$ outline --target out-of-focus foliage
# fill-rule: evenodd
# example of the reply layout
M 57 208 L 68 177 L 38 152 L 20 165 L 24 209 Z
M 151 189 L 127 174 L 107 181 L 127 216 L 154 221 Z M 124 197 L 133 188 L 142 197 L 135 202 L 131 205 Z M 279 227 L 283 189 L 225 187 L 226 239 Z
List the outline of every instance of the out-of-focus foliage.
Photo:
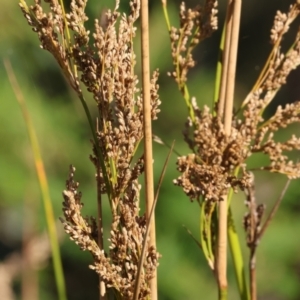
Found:
M 56 216 L 61 216 L 62 191 L 70 162 L 78 168 L 76 175 L 81 184 L 86 214 L 96 215 L 94 169 L 89 160 L 91 135 L 82 107 L 72 91 L 68 87 L 50 54 L 40 49 L 36 36 L 32 33 L 15 1 L 2 0 L 0 14 L 0 56 L 11 60 L 35 124 L 44 159 Z M 2 262 L 12 251 L 20 251 L 24 228 L 36 233 L 45 231 L 45 224 L 38 186 L 31 152 L 23 120 L 19 108 L 3 67 L 0 70 L 1 86 L 0 133 L 1 145 L 0 152 L 0 257 Z M 171 183 L 176 176 L 175 155 L 168 168 L 157 206 L 157 229 L 158 249 L 162 256 L 158 272 L 160 300 L 193 299 L 216 299 L 217 291 L 214 281 L 202 255 L 201 251 L 182 225 L 186 226 L 198 240 L 199 208 L 196 203 L 191 204 L 179 189 Z M 258 249 L 258 289 L 262 299 L 299 299 L 300 295 L 300 241 L 298 237 L 300 229 L 300 193 L 299 182 L 293 182 L 278 214 L 268 230 Z M 154 124 L 154 133 L 169 143 L 176 139 L 175 149 L 183 154 L 187 151 L 181 133 L 187 114 L 185 104 L 171 79 L 165 75 L 172 68 L 167 31 L 159 0 L 151 1 L 151 67 L 160 69 L 160 92 L 162 103 L 159 118 Z M 263 1 L 256 0 L 244 4 L 243 10 L 236 94 L 236 102 L 241 102 L 257 76 L 269 51 L 269 32 L 276 9 L 287 9 L 288 4 L 281 1 Z M 87 253 L 80 252 L 63 234 L 62 252 L 69 299 L 97 299 L 97 277 L 87 266 L 91 261 Z M 213 95 L 213 84 L 220 34 L 216 34 L 211 40 L 205 41 L 196 54 L 198 65 L 189 80 L 191 93 L 196 97 L 200 107 L 211 102 Z M 255 172 L 258 184 L 256 189 L 258 202 L 265 202 L 269 209 L 279 195 L 284 183 L 282 177 Z M 55 290 L 52 270 L 49 261 L 39 273 L 40 299 L 55 299 Z M 290 77 L 287 85 L 279 95 L 277 103 L 292 102 L 300 98 L 299 71 L 295 71 Z M 244 200 L 238 195 L 232 200 L 236 223 L 243 241 L 242 218 L 245 211 Z M 93 26 L 93 19 L 99 17 L 102 9 L 111 5 L 112 1 L 90 1 L 88 5 L 89 26 Z M 160 145 L 155 145 L 154 154 L 155 159 L 154 166 L 157 179 L 168 150 Z M 235 293 L 234 275 L 230 273 L 229 299 L 238 299 Z M 169 12 L 172 17 L 172 22 L 176 22 L 176 3 L 169 2 Z M 282 133 L 299 133 L 299 127 L 295 126 Z M 87 97 L 92 112 L 94 105 L 92 98 Z M 122 8 L 127 9 L 126 1 L 121 1 Z M 196 1 L 188 1 L 186 5 L 194 5 Z M 136 50 L 140 50 L 138 34 Z M 17 282 L 16 293 L 20 293 Z M 225 18 L 221 7 L 221 17 Z M 260 161 L 253 161 L 256 166 Z M 245 246 L 244 253 L 248 254 Z

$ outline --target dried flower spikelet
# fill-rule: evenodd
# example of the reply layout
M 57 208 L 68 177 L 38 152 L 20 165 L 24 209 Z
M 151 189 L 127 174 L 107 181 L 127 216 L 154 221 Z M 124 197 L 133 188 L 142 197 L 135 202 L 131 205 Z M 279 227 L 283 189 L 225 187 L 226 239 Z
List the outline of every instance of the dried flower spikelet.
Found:
M 103 154 L 107 169 L 107 176 L 112 179 L 112 185 L 114 189 L 116 198 L 125 189 L 130 177 L 131 170 L 130 166 L 132 158 L 143 136 L 143 119 L 142 98 L 141 93 L 137 87 L 138 81 L 134 71 L 136 57 L 133 51 L 133 39 L 136 29 L 133 24 L 138 16 L 139 1 L 134 1 L 130 4 L 132 10 L 129 16 L 121 15 L 116 11 L 107 11 L 107 27 L 105 33 L 96 20 L 95 26 L 96 30 L 94 37 L 95 41 L 93 50 L 90 50 L 91 54 L 78 50 L 77 59 L 78 65 L 83 71 L 83 82 L 87 85 L 88 90 L 92 92 L 98 105 L 100 118 L 99 120 L 98 141 Z M 159 73 L 155 71 L 151 80 L 150 94 L 151 96 L 151 115 L 153 120 L 157 118 L 159 111 L 158 107 L 160 104 L 157 81 Z M 118 31 L 116 28 L 116 21 L 120 16 L 120 21 Z M 101 190 L 106 191 L 106 187 L 102 185 Z M 93 159 L 93 161 L 97 164 L 97 159 Z M 93 58 L 95 53 L 97 59 Z M 103 184 L 106 180 L 102 180 Z
M 218 8 L 218 1 L 214 0 L 207 0 L 205 4 L 205 8 L 204 9 L 206 17 L 206 22 L 203 24 L 202 29 L 204 31 L 203 36 L 207 37 L 211 36 L 212 33 L 218 29 L 218 20 L 217 16 L 218 12 L 217 6 Z
M 280 53 L 280 46 L 278 49 L 277 59 L 275 59 L 269 70 L 268 75 L 263 86 L 264 89 L 269 90 L 279 90 L 280 87 L 286 83 L 287 76 L 291 73 L 291 71 L 295 69 L 299 66 L 300 62 L 300 34 L 298 34 L 295 42 L 292 49 L 290 49 L 286 55 Z
M 184 2 L 181 3 L 179 17 L 180 21 L 180 25 L 179 29 L 172 27 L 170 31 L 171 49 L 173 64 L 175 67 L 175 71 L 167 74 L 174 78 L 177 83 L 181 86 L 187 81 L 187 75 L 189 70 L 195 66 L 195 62 L 192 55 L 192 50 L 203 40 L 211 35 L 217 28 L 217 1 L 207 0 L 204 9 L 198 6 L 193 9 L 187 9 Z
M 64 200 L 63 205 L 63 209 L 65 220 L 62 220 L 65 230 L 70 236 L 71 239 L 75 241 L 75 243 L 79 245 L 82 250 L 94 249 L 96 246 L 94 238 L 97 234 L 97 227 L 93 218 L 83 218 L 81 215 L 81 210 L 83 206 L 81 202 L 81 193 L 77 191 L 79 184 L 74 181 L 74 175 L 75 169 L 72 165 L 70 168 L 69 178 L 66 183 L 66 189 L 63 193 Z
M 36 1 L 35 5 L 28 7 L 25 1 L 19 2 L 19 4 L 26 19 L 27 19 L 28 23 L 37 34 L 41 43 L 40 47 L 50 52 L 54 57 L 58 63 L 67 79 L 70 84 L 75 91 L 80 92 L 79 85 L 76 76 L 73 72 L 68 60 L 69 54 L 67 49 L 60 43 L 60 38 L 64 39 L 64 30 L 65 26 L 63 13 L 60 5 L 55 1 L 51 1 L 50 4 L 51 11 L 49 13 L 45 13 L 41 5 L 40 6 L 40 1 Z
M 296 123 L 300 123 L 300 101 L 290 104 L 286 104 L 286 105 L 283 109 L 281 105 L 277 107 L 277 109 L 274 115 L 268 120 L 267 125 L 267 129 L 270 131 L 275 132 L 279 130 L 280 128 L 284 128 L 291 124 Z
M 81 215 L 81 209 L 83 205 L 81 202 L 81 194 L 78 190 L 78 184 L 74 180 L 74 176 L 75 168 L 71 166 L 70 169 L 69 177 L 66 183 L 66 189 L 63 193 L 64 199 L 64 212 L 65 220 L 62 220 L 65 230 L 73 241 L 80 246 L 82 250 L 91 252 L 95 262 L 89 267 L 99 273 L 107 288 L 113 288 L 122 295 L 123 299 L 132 299 L 139 260 L 142 246 L 146 230 L 146 219 L 144 216 L 140 217 L 136 199 L 138 196 L 139 186 L 128 188 L 124 193 L 124 197 L 119 200 L 118 209 L 119 213 L 113 215 L 113 219 L 112 228 L 110 236 L 109 257 L 99 247 L 95 239 L 97 236 L 97 226 L 95 220 L 91 218 L 83 218 Z M 149 280 L 153 277 L 154 271 L 157 268 L 159 255 L 154 248 L 149 246 L 146 250 L 146 258 L 143 266 L 144 272 L 142 278 L 139 299 L 145 299 L 149 296 L 150 290 L 148 284 Z
M 290 24 L 295 20 L 299 13 L 299 8 L 300 8 L 298 3 L 294 3 L 296 4 L 291 5 L 287 14 L 277 11 L 274 19 L 274 23 L 272 28 L 271 31 L 271 43 L 275 45 L 278 41 L 278 39 L 281 39 L 282 37 L 289 29 Z
M 274 19 L 274 23 L 272 28 L 271 31 L 271 43 L 274 44 L 275 44 L 279 36 L 280 35 L 286 32 L 285 24 L 287 20 L 287 14 L 285 14 L 279 11 L 277 11 Z
M 63 194 L 64 199 L 63 206 L 65 220 L 62 220 L 65 230 L 73 241 L 83 250 L 87 250 L 93 255 L 94 263 L 91 268 L 101 275 L 101 279 L 107 287 L 112 287 L 122 295 L 122 299 L 132 299 L 135 280 L 142 246 L 146 237 L 146 221 L 145 216 L 139 216 L 139 210 L 140 186 L 138 182 L 138 176 L 143 172 L 144 166 L 143 156 L 133 165 L 132 160 L 138 146 L 143 137 L 143 120 L 142 95 L 138 88 L 138 81 L 134 71 L 136 58 L 133 48 L 133 39 L 136 33 L 134 23 L 139 16 L 140 0 L 134 0 L 129 3 L 131 11 L 128 16 L 118 13 L 119 1 L 116 1 L 115 9 L 106 11 L 105 26 L 101 26 L 96 19 L 95 24 L 95 31 L 92 36 L 94 40 L 93 44 L 89 44 L 89 31 L 85 28 L 84 24 L 88 19 L 85 13 L 87 0 L 72 0 L 69 13 L 65 15 L 57 1 L 44 1 L 49 4 L 51 11 L 45 14 L 38 0 L 29 8 L 23 0 L 20 5 L 22 10 L 29 24 L 38 34 L 42 47 L 52 53 L 69 81 L 82 99 L 82 95 L 79 85 L 78 76 L 93 96 L 97 104 L 99 114 L 96 141 L 92 141 L 94 155 L 90 157 L 96 168 L 96 179 L 100 193 L 108 193 L 112 211 L 113 221 L 110 240 L 111 243 L 109 257 L 99 247 L 96 241 L 98 234 L 97 225 L 94 218 L 83 218 L 81 214 L 82 205 L 81 194 L 77 189 L 79 184 L 74 181 L 75 168 L 71 167 L 65 190 Z M 158 264 L 158 254 L 154 248 L 147 245 L 146 250 L 146 258 L 143 265 L 143 272 L 139 299 L 146 299 L 150 293 L 148 284 Z M 160 103 L 157 83 L 159 72 L 155 71 L 151 80 L 150 92 L 151 98 L 151 118 L 156 120 Z M 66 28 L 74 34 L 70 38 L 65 36 Z
M 300 178 L 300 163 L 292 161 L 290 157 L 292 151 L 299 153 L 300 147 L 300 138 L 294 135 L 284 142 L 276 141 L 274 133 L 288 125 L 300 122 L 300 103 L 287 104 L 283 109 L 280 105 L 274 115 L 268 119 L 264 119 L 264 112 L 286 80 L 291 71 L 299 66 L 300 60 L 300 33 L 298 32 L 292 45 L 286 54 L 281 52 L 281 42 L 284 35 L 289 29 L 290 25 L 300 13 L 299 0 L 296 4 L 292 5 L 287 14 L 277 12 L 271 34 L 271 39 L 274 46 L 266 65 L 255 86 L 242 105 L 242 118 L 233 117 L 230 135 L 225 135 L 223 125 L 220 120 L 211 113 L 206 106 L 201 111 L 193 98 L 190 102 L 195 116 L 188 117 L 183 134 L 186 142 L 190 148 L 191 153 L 177 158 L 177 170 L 182 174 L 173 182 L 182 188 L 191 201 L 197 200 L 204 208 L 205 219 L 210 217 L 216 202 L 222 200 L 228 193 L 230 187 L 236 192 L 238 188 L 245 192 L 247 199 L 246 204 L 248 211 L 244 218 L 244 225 L 247 236 L 247 243 L 253 254 L 259 241 L 261 221 L 265 208 L 263 204 L 257 205 L 254 195 L 254 178 L 247 165 L 247 159 L 255 153 L 264 153 L 270 161 L 266 165 L 255 168 L 285 175 L 291 179 Z M 181 26 L 180 30 L 172 28 L 170 32 L 173 62 L 176 71 L 169 73 L 176 81 L 181 90 L 186 80 L 191 47 L 187 46 L 192 30 L 184 31 L 183 26 L 189 18 L 184 5 L 181 5 Z M 204 229 L 202 233 L 205 240 L 207 233 Z M 190 52 L 184 57 L 184 51 Z M 197 36 L 194 41 L 199 41 Z M 203 14 L 200 9 L 199 15 Z
M 262 167 L 261 169 L 286 175 L 290 178 L 299 178 L 300 174 L 299 168 L 300 164 L 288 160 L 287 153 L 293 150 L 299 150 L 300 139 L 295 136 L 283 143 L 276 142 L 274 139 L 274 132 L 291 124 L 300 122 L 300 106 L 299 102 L 288 104 L 283 108 L 279 107 L 273 117 L 265 121 L 261 116 L 263 111 L 269 102 L 269 91 L 264 95 L 266 99 L 261 99 L 262 92 L 260 90 L 249 97 L 247 105 L 244 108 L 243 115 L 244 119 L 234 119 L 232 123 L 232 127 L 230 136 L 226 136 L 224 132 L 223 125 L 218 118 L 212 115 L 207 107 L 202 110 L 199 109 L 194 100 L 192 102 L 195 118 L 194 123 L 188 118 L 184 132 L 184 138 L 193 153 L 186 156 L 179 157 L 177 161 L 177 168 L 181 175 L 174 181 L 175 185 L 181 186 L 191 200 L 199 200 L 202 196 L 205 200 L 214 201 L 218 201 L 228 192 L 228 188 L 231 187 L 236 191 L 238 187 L 243 190 L 251 184 L 244 166 L 248 157 L 256 153 L 264 153 L 270 158 L 270 164 Z M 239 177 L 234 176 L 233 171 L 238 167 L 242 167 L 243 172 L 240 173 Z
M 84 46 L 88 43 L 89 39 L 89 34 L 90 32 L 86 30 L 84 24 L 88 19 L 88 18 L 85 13 L 85 9 L 87 2 L 87 0 L 72 0 L 70 6 L 70 13 L 66 14 L 67 24 L 70 29 L 75 33 L 74 36 L 75 43 L 79 46 Z
M 204 107 L 203 112 L 194 104 L 195 119 L 194 123 L 188 122 L 184 134 L 185 139 L 188 143 L 194 153 L 187 156 L 179 157 L 177 163 L 177 169 L 183 174 L 174 181 L 175 184 L 181 186 L 186 194 L 193 200 L 198 200 L 202 196 L 207 200 L 219 201 L 226 193 L 229 187 L 236 189 L 237 186 L 245 186 L 243 174 L 239 179 L 231 175 L 234 169 L 242 164 L 249 155 L 249 151 L 248 147 L 250 142 L 239 130 L 233 128 L 230 136 L 226 136 L 224 130 L 223 126 L 219 119 L 211 114 L 208 107 Z M 240 126 L 240 122 L 235 123 Z

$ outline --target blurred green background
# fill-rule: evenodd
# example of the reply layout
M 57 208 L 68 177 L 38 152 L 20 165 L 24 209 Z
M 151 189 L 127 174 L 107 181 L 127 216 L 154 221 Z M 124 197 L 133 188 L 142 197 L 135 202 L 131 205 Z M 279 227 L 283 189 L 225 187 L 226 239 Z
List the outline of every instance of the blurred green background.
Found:
M 94 169 L 88 158 L 91 152 L 90 133 L 80 102 L 69 88 L 54 60 L 49 53 L 40 49 L 37 36 L 32 32 L 15 1 L 1 0 L 0 21 L 0 58 L 10 59 L 28 106 L 37 132 L 48 177 L 56 219 L 61 216 L 62 192 L 70 163 L 77 167 L 76 178 L 80 183 L 80 189 L 83 193 L 84 214 L 96 216 Z M 25 260 L 28 242 L 45 232 L 45 218 L 31 150 L 23 119 L 1 60 L 0 75 L 1 80 L 0 97 L 0 131 L 1 145 L 0 152 L 0 263 L 4 265 L 13 254 L 23 253 Z M 217 299 L 217 288 L 212 274 L 200 250 L 182 225 L 187 227 L 198 240 L 199 232 L 199 206 L 195 203 L 191 203 L 179 188 L 171 183 L 178 175 L 174 155 L 169 165 L 156 209 L 158 250 L 162 255 L 158 272 L 160 300 L 198 299 Z M 258 247 L 257 266 L 259 299 L 270 300 L 288 299 L 293 300 L 300 299 L 300 200 L 299 179 L 292 184 L 275 219 Z M 151 67 L 160 69 L 160 94 L 162 102 L 159 118 L 154 124 L 154 133 L 169 143 L 176 139 L 175 149 L 184 155 L 188 151 L 181 134 L 187 114 L 187 110 L 174 82 L 166 74 L 172 67 L 169 41 L 160 1 L 150 1 L 151 43 Z M 236 104 L 241 102 L 255 81 L 270 51 L 269 34 L 275 12 L 279 9 L 286 11 L 291 1 L 253 0 L 243 2 L 242 21 L 238 62 L 236 94 Z M 98 299 L 97 275 L 87 267 L 91 259 L 89 254 L 80 251 L 62 231 L 62 226 L 58 221 L 58 228 L 61 233 L 61 250 L 69 300 Z M 51 261 L 46 248 L 40 247 L 34 253 L 45 257 L 35 271 L 27 270 L 15 273 L 12 287 L 16 299 L 56 299 L 56 292 Z M 195 52 L 197 67 L 190 73 L 189 86 L 191 95 L 195 96 L 200 107 L 211 103 L 213 95 L 215 70 L 220 35 L 218 31 L 211 39 L 204 42 Z M 256 191 L 258 202 L 267 204 L 267 213 L 285 185 L 285 177 L 261 172 L 255 173 L 257 182 Z M 271 115 L 277 105 L 300 100 L 300 71 L 294 71 L 289 77 L 287 85 L 282 89 L 267 113 Z M 101 9 L 113 6 L 114 0 L 90 0 L 87 9 L 89 19 L 88 26 L 92 26 L 93 20 L 100 16 Z M 237 194 L 233 201 L 236 225 L 239 229 L 241 242 L 246 245 L 241 220 L 245 212 L 243 194 Z M 154 145 L 156 182 L 169 149 L 159 145 Z M 231 262 L 229 262 L 229 299 L 238 299 Z M 177 13 L 180 1 L 169 1 L 168 6 L 172 24 L 177 26 Z M 299 124 L 282 131 L 280 138 L 285 139 L 293 133 L 299 134 Z M 298 22 L 284 40 L 288 44 L 296 33 Z M 223 23 L 225 3 L 220 6 L 220 28 Z M 259 165 L 265 158 L 259 157 L 250 161 L 253 166 Z M 88 100 L 92 112 L 95 106 L 91 96 Z M 195 6 L 199 1 L 187 1 L 187 6 Z M 127 1 L 121 1 L 121 8 L 127 10 Z M 244 245 L 243 249 L 246 258 L 249 252 Z M 140 49 L 137 38 L 136 50 Z M 106 207 L 107 221 L 109 212 Z M 300 156 L 295 153 L 294 159 Z

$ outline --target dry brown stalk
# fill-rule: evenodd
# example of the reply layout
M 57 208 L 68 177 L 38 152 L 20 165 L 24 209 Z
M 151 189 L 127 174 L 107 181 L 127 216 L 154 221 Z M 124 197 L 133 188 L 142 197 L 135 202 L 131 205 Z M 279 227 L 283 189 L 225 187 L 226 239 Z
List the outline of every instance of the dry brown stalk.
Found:
M 230 136 L 231 132 L 231 127 L 233 107 L 234 97 L 235 78 L 237 57 L 238 41 L 240 23 L 241 5 L 241 0 L 229 0 L 227 5 L 228 9 L 226 27 L 225 38 L 224 61 L 224 71 L 222 75 L 225 75 L 221 79 L 221 86 L 225 87 L 224 109 L 218 117 L 221 119 L 224 114 L 224 127 L 225 135 Z M 225 195 L 219 203 L 219 218 L 218 237 L 217 264 L 216 268 L 219 287 L 219 292 L 222 293 L 222 291 L 227 289 L 227 236 L 228 204 L 227 195 Z M 220 93 L 223 92 L 221 88 Z
M 144 149 L 145 171 L 145 182 L 146 204 L 146 213 L 147 217 L 150 221 L 150 246 L 156 248 L 155 216 L 150 219 L 151 211 L 154 205 L 154 191 L 153 168 L 152 138 L 151 102 L 150 91 L 150 65 L 149 42 L 149 33 L 148 0 L 141 0 L 141 42 L 142 64 L 142 76 L 143 98 L 143 111 L 144 121 L 143 125 L 144 133 Z M 151 296 L 151 300 L 157 300 L 157 273 L 155 268 L 150 284 Z
M 251 300 L 257 300 L 257 291 L 256 268 L 256 251 L 260 241 L 271 221 L 275 215 L 284 196 L 285 195 L 291 181 L 291 179 L 288 180 L 282 191 L 280 196 L 276 201 L 271 211 L 262 225 L 262 220 L 264 213 L 265 209 L 265 205 L 261 204 L 257 205 L 255 194 L 254 180 L 254 176 L 255 175 L 251 174 L 253 184 L 245 191 L 247 196 L 246 200 L 246 204 L 248 211 L 244 218 L 244 227 L 246 234 L 247 245 L 250 251 L 249 267 L 250 279 L 250 292 Z

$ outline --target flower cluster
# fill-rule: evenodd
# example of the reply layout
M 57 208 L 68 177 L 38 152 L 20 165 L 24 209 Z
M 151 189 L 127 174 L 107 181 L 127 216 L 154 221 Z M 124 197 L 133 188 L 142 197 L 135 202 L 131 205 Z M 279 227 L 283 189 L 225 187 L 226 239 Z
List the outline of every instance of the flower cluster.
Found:
M 136 32 L 134 24 L 139 16 L 140 0 L 130 0 L 130 15 L 121 14 L 118 10 L 120 1 L 116 1 L 115 9 L 106 11 L 104 22 L 95 21 L 95 28 L 90 39 L 91 34 L 84 25 L 88 19 L 85 13 L 87 0 L 72 0 L 69 13 L 65 13 L 57 0 L 43 1 L 50 6 L 50 11 L 43 8 L 40 0 L 36 0 L 34 5 L 28 7 L 24 0 L 20 0 L 20 6 L 29 24 L 38 35 L 42 48 L 50 52 L 58 62 L 67 79 L 84 104 L 80 83 L 83 83 L 95 100 L 98 116 L 94 129 L 93 153 L 91 159 L 95 166 L 99 200 L 104 193 L 108 195 L 111 208 L 112 218 L 109 253 L 104 253 L 103 246 L 98 233 L 102 231 L 101 223 L 91 218 L 83 218 L 81 214 L 81 195 L 77 190 L 78 185 L 73 179 L 75 168 L 71 168 L 66 190 L 63 193 L 64 200 L 63 207 L 65 219 L 63 223 L 66 231 L 82 250 L 88 250 L 94 257 L 93 269 L 97 272 L 107 288 L 113 287 L 125 299 L 132 299 L 138 266 L 140 262 L 143 245 L 147 242 L 145 258 L 142 265 L 141 280 L 139 299 L 145 299 L 149 294 L 149 282 L 158 264 L 158 254 L 153 246 L 149 245 L 146 233 L 146 221 L 144 216 L 140 216 L 139 208 L 140 188 L 138 178 L 144 169 L 143 155 L 133 163 L 136 151 L 143 137 L 143 124 L 142 95 L 137 86 L 138 80 L 135 71 L 136 56 L 133 50 L 133 42 Z M 160 100 L 158 94 L 158 71 L 154 71 L 150 87 L 151 107 L 151 116 L 154 121 L 159 111 Z
M 300 150 L 300 139 L 294 135 L 285 142 L 279 142 L 274 139 L 274 134 L 279 128 L 283 128 L 292 123 L 300 122 L 300 102 L 288 104 L 282 109 L 281 105 L 273 116 L 265 122 L 261 114 L 268 100 L 264 99 L 260 99 L 258 94 L 255 94 L 245 107 L 243 114 L 244 118 L 234 120 L 230 136 L 225 135 L 223 126 L 219 119 L 211 113 L 207 107 L 204 107 L 203 112 L 194 105 L 195 119 L 194 123 L 188 120 L 184 133 L 185 139 L 193 153 L 187 156 L 179 157 L 177 162 L 178 170 L 182 173 L 180 177 L 174 181 L 175 184 L 181 186 L 186 194 L 193 200 L 198 199 L 201 195 L 207 200 L 220 200 L 222 196 L 226 195 L 230 187 L 235 189 L 239 186 L 242 190 L 252 184 L 245 179 L 247 173 L 243 172 L 239 178 L 233 175 L 235 169 L 239 167 L 244 167 L 247 159 L 252 155 L 258 153 L 262 153 L 268 155 L 270 163 L 260 167 L 260 169 L 287 175 L 291 179 L 300 177 L 300 163 L 289 160 L 287 152 L 294 150 Z
M 189 69 L 195 66 L 195 62 L 192 55 L 192 50 L 203 40 L 211 36 L 212 33 L 217 30 L 218 25 L 217 14 L 218 13 L 217 6 L 218 1 L 212 0 L 207 0 L 205 4 L 204 8 L 198 6 L 193 9 L 186 9 L 186 5 L 183 1 L 180 6 L 180 29 L 173 27 L 170 30 L 171 47 L 173 62 L 176 70 L 168 75 L 173 77 L 180 86 L 186 82 Z
M 204 200 L 220 201 L 228 192 L 229 188 L 246 190 L 253 186 L 247 171 L 247 159 L 254 154 L 262 153 L 268 156 L 270 163 L 258 168 L 287 175 L 291 179 L 300 177 L 300 163 L 289 159 L 288 152 L 295 150 L 300 150 L 300 139 L 294 135 L 283 143 L 276 140 L 275 134 L 280 128 L 284 128 L 293 123 L 300 123 L 300 102 L 290 103 L 284 107 L 279 106 L 274 115 L 267 120 L 263 119 L 263 113 L 275 96 L 280 87 L 285 84 L 287 76 L 300 64 L 300 32 L 296 34 L 293 45 L 287 53 L 282 53 L 280 46 L 283 36 L 287 31 L 289 26 L 300 13 L 299 4 L 296 3 L 290 7 L 288 14 L 277 12 L 271 33 L 271 37 L 274 47 L 266 66 L 255 86 L 245 100 L 241 108 L 242 116 L 235 115 L 232 120 L 232 127 L 229 135 L 225 134 L 223 124 L 216 114 L 205 107 L 202 111 L 197 107 L 195 99 L 191 100 L 194 117 L 188 119 L 184 133 L 184 138 L 193 153 L 178 158 L 177 165 L 181 174 L 178 179 L 174 180 L 175 184 L 181 186 L 191 200 L 199 200 L 202 195 Z M 185 33 L 182 40 L 189 39 L 189 34 Z M 237 173 L 239 169 L 243 172 Z
M 139 260 L 146 230 L 146 221 L 144 216 L 138 216 L 139 209 L 136 199 L 131 198 L 137 197 L 138 189 L 133 187 L 131 195 L 127 194 L 118 205 L 118 209 L 119 213 L 114 215 L 112 224 L 109 251 L 109 256 L 99 246 L 97 242 L 98 229 L 94 218 L 82 217 L 81 211 L 83 204 L 81 201 L 81 194 L 78 190 L 78 183 L 74 181 L 74 176 L 75 168 L 71 166 L 69 176 L 66 185 L 66 189 L 63 193 L 64 200 L 63 205 L 63 209 L 65 220 L 62 219 L 65 231 L 69 234 L 70 238 L 84 251 L 88 251 L 93 255 L 94 263 L 89 267 L 99 273 L 107 288 L 114 288 L 122 297 L 122 299 L 132 299 Z M 139 299 L 146 299 L 149 294 L 149 288 L 148 283 L 151 278 L 158 264 L 158 255 L 156 251 L 153 247 L 148 247 L 143 266 L 145 271 L 142 275 L 141 285 Z

